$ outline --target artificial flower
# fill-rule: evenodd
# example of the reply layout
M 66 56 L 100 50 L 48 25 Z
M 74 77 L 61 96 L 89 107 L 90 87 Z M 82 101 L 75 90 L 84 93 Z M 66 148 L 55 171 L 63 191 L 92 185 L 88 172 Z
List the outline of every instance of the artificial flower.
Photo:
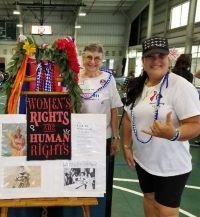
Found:
M 18 41 L 21 42 L 25 42 L 27 39 L 27 37 L 21 34 L 20 34 L 18 38 Z
M 49 44 L 45 43 L 44 42 L 41 46 L 41 48 L 46 49 L 50 48 L 49 47 Z
M 67 44 L 66 49 L 68 58 L 69 66 L 69 67 L 74 73 L 78 74 L 80 69 L 80 67 L 78 61 L 76 49 L 75 45 L 72 39 L 70 38 L 72 37 L 68 37 L 66 38 Z
M 80 67 L 78 61 L 76 49 L 75 45 L 71 37 L 69 36 L 67 36 L 66 39 L 58 39 L 55 44 L 57 49 L 61 51 L 65 51 L 68 58 L 68 64 L 70 69 L 75 73 L 74 78 L 76 82 L 78 82 L 78 78 L 77 74 L 79 73 Z
M 29 43 L 27 40 L 23 46 L 23 49 L 26 50 L 26 54 L 31 55 L 35 53 L 36 51 L 36 46 L 33 44 L 29 44 Z
M 57 49 L 61 51 L 64 51 L 65 50 L 67 45 L 66 44 L 66 40 L 64 39 L 57 39 L 55 44 Z

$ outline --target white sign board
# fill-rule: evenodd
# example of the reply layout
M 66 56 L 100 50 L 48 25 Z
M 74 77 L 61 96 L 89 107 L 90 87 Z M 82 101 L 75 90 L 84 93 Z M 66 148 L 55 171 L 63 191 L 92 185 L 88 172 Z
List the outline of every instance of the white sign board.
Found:
M 100 197 L 105 193 L 106 167 L 106 117 L 102 114 L 71 114 L 71 125 L 72 141 L 71 145 L 72 149 L 72 160 L 58 160 L 26 161 L 26 154 L 27 144 L 26 139 L 26 115 L 0 115 L 0 199 L 2 199 L 48 197 Z

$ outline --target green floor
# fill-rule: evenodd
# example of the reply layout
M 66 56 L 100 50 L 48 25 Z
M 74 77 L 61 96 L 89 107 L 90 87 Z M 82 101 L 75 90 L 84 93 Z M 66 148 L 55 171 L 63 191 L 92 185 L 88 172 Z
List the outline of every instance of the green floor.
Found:
M 113 198 L 112 213 L 112 217 L 143 217 L 142 196 L 138 195 L 137 192 L 141 192 L 139 188 L 138 182 L 132 182 L 118 181 L 114 180 Z M 193 158 L 192 163 L 193 161 L 193 170 L 188 181 L 187 185 L 198 187 L 197 189 L 191 188 L 186 188 L 183 195 L 181 205 L 182 212 L 187 212 L 184 214 L 180 212 L 180 217 L 186 217 L 184 216 L 195 217 L 200 217 L 200 148 L 191 147 L 191 151 Z M 131 171 L 128 167 L 124 161 L 122 153 L 120 153 L 116 158 L 115 165 L 115 169 L 114 178 L 118 178 L 127 179 L 137 180 L 135 171 Z M 124 189 L 115 189 L 123 186 Z M 133 190 L 130 192 L 128 191 Z

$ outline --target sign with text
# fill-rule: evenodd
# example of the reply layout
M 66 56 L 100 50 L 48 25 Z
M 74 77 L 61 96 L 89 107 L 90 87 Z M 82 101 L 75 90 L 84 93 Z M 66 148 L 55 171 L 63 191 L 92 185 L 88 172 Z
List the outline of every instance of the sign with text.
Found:
M 44 160 L 67 159 L 71 159 L 71 115 L 70 111 L 71 103 L 69 95 L 28 95 L 27 98 L 27 160 Z
M 27 116 L 24 114 L 0 114 L 0 199 L 30 198 L 59 197 L 103 197 L 106 190 L 106 114 L 78 114 L 72 113 L 70 121 L 71 129 L 71 159 L 45 160 L 31 160 L 27 161 Z M 33 129 L 37 129 L 37 124 L 35 124 Z M 53 103 L 51 100 L 51 104 L 53 107 Z M 38 134 L 43 133 L 38 131 Z

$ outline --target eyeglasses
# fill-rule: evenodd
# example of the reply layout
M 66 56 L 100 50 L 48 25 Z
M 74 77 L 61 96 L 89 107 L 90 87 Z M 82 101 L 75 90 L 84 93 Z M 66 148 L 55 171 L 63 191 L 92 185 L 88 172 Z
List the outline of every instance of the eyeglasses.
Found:
M 98 56 L 96 57 L 91 56 L 93 55 L 88 55 L 83 57 L 85 57 L 86 60 L 87 58 L 87 61 L 91 62 L 93 59 L 95 63 L 98 63 L 102 61 L 102 58 Z

